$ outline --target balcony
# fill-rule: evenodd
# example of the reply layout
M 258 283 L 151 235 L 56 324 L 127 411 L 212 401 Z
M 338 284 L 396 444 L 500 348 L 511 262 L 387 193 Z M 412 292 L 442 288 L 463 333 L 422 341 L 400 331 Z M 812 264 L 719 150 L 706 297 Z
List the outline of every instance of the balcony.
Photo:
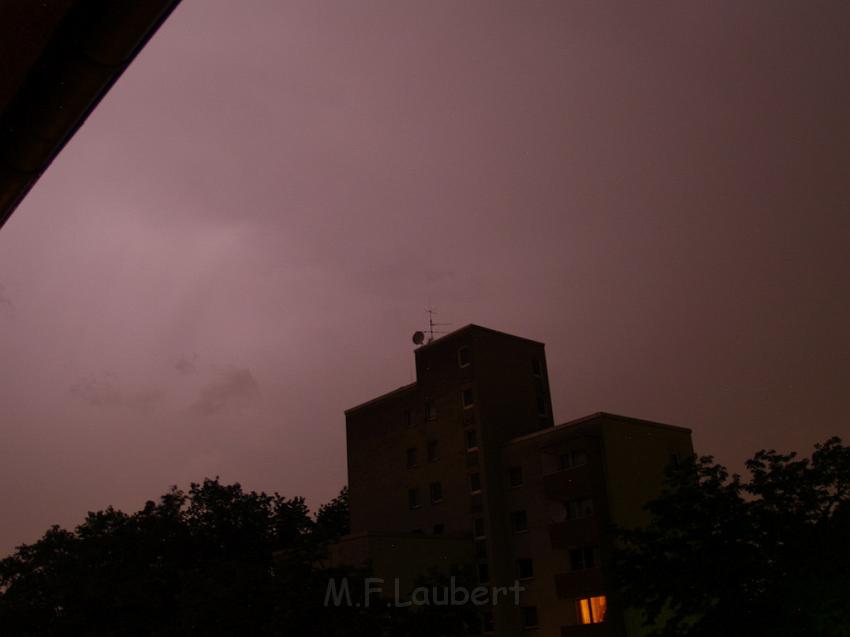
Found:
M 599 594 L 605 590 L 607 582 L 602 570 L 599 568 L 591 568 L 582 570 L 564 573 L 559 573 L 554 576 L 557 597 L 560 599 L 571 599 L 583 597 L 588 597 Z
M 571 547 L 589 545 L 598 545 L 600 542 L 601 530 L 599 521 L 595 515 L 584 518 L 553 523 L 549 525 L 549 531 L 551 547 L 557 550 L 564 550 Z
M 556 500 L 571 499 L 594 491 L 591 476 L 590 465 L 586 465 L 559 471 L 544 476 L 544 493 L 548 498 Z

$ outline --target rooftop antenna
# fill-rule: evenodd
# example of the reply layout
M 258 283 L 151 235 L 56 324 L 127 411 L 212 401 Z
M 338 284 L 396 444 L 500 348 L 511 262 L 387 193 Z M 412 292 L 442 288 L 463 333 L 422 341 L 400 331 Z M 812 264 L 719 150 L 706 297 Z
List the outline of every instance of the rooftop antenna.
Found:
M 433 309 L 431 307 L 426 311 L 428 315 L 428 343 L 431 343 L 434 339 L 435 334 L 445 334 L 444 331 L 435 330 L 434 327 L 439 327 L 451 325 L 451 323 L 446 323 L 434 322 L 433 317 L 435 313 Z

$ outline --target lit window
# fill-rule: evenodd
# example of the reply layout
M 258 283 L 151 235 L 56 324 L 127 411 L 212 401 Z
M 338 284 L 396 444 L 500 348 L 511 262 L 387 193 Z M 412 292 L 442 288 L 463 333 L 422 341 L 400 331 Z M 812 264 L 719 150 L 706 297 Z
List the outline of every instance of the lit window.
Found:
M 442 501 L 443 497 L 442 486 L 440 482 L 435 482 L 430 484 L 430 498 L 432 503 L 437 503 Z
M 474 406 L 474 397 L 472 388 L 467 388 L 462 391 L 461 395 L 463 408 L 466 409 L 470 408 Z
M 481 491 L 481 486 L 480 473 L 476 472 L 469 474 L 469 485 L 471 493 L 477 493 Z
M 527 531 L 528 527 L 526 510 L 511 512 L 510 518 L 511 522 L 511 527 L 514 533 L 518 533 Z
M 458 349 L 458 363 L 460 368 L 468 367 L 471 363 L 471 353 L 468 347 L 465 346 Z
M 421 507 L 419 500 L 419 488 L 410 488 L 408 493 L 409 497 L 409 508 L 414 509 Z
M 596 596 L 594 597 L 578 599 L 577 604 L 578 618 L 580 624 L 589 624 L 600 623 L 604 621 L 607 608 L 607 600 L 605 596 Z
M 438 443 L 435 439 L 427 443 L 427 454 L 428 462 L 433 462 L 437 460 L 439 456 L 438 449 Z
M 416 448 L 408 448 L 406 452 L 407 464 L 408 469 L 417 465 L 417 452 Z
M 533 564 L 533 560 L 530 558 L 521 558 L 517 560 L 517 572 L 519 579 L 528 579 L 533 578 L 534 574 Z
M 523 475 L 521 467 L 511 467 L 508 471 L 508 479 L 510 487 L 517 487 L 523 485 Z
M 570 568 L 573 571 L 589 569 L 595 567 L 596 560 L 595 555 L 596 551 L 594 547 L 580 547 L 582 548 L 571 549 L 569 552 Z
M 535 628 L 539 625 L 537 608 L 533 606 L 530 606 L 521 608 L 522 620 L 522 627 L 525 629 Z
M 467 450 L 473 450 L 478 448 L 477 431 L 473 429 L 469 429 L 471 430 L 466 430 L 466 446 Z
M 569 500 L 566 504 L 568 519 L 573 520 L 589 517 L 593 515 L 594 511 L 593 500 L 589 498 L 579 498 L 581 499 Z

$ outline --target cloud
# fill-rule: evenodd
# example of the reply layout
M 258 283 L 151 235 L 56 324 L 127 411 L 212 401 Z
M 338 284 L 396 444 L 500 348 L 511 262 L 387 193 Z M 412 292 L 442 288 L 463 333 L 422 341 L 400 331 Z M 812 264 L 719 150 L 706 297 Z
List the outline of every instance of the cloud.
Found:
M 249 369 L 231 368 L 226 370 L 220 370 L 217 374 L 217 378 L 202 388 L 196 402 L 192 405 L 191 409 L 203 415 L 208 416 L 223 413 L 240 413 L 252 407 L 257 401 L 260 395 L 258 383 Z
M 4 285 L 0 285 L 0 317 L 9 316 L 14 316 L 15 310 L 14 304 L 12 302 L 4 293 L 5 289 Z
M 184 375 L 197 374 L 198 370 L 197 365 L 198 357 L 197 353 L 193 353 L 191 357 L 180 357 L 175 364 L 175 368 L 179 373 Z
M 99 378 L 91 377 L 75 382 L 70 388 L 70 393 L 79 400 L 95 408 L 121 408 L 142 413 L 146 413 L 152 410 L 161 399 L 162 395 L 158 390 L 150 389 L 128 392 L 120 389 L 116 375 L 106 373 Z

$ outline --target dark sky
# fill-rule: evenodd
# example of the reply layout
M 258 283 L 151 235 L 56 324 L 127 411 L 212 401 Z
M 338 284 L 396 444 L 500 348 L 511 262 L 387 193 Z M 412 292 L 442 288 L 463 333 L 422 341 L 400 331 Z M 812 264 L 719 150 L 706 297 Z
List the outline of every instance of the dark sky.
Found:
M 50 523 L 76 524 L 86 511 L 112 504 L 132 511 L 170 486 L 217 475 L 252 488 L 306 495 L 313 506 L 333 496 L 345 480 L 343 409 L 412 380 L 412 331 L 423 328 L 427 305 L 456 326 L 474 322 L 546 342 L 557 422 L 603 410 L 690 426 L 698 449 L 736 467 L 756 448 L 805 449 L 830 434 L 850 435 L 850 2 L 838 1 L 549 2 L 185 0 L 57 159 L 0 234 L 0 554 L 39 535 Z

